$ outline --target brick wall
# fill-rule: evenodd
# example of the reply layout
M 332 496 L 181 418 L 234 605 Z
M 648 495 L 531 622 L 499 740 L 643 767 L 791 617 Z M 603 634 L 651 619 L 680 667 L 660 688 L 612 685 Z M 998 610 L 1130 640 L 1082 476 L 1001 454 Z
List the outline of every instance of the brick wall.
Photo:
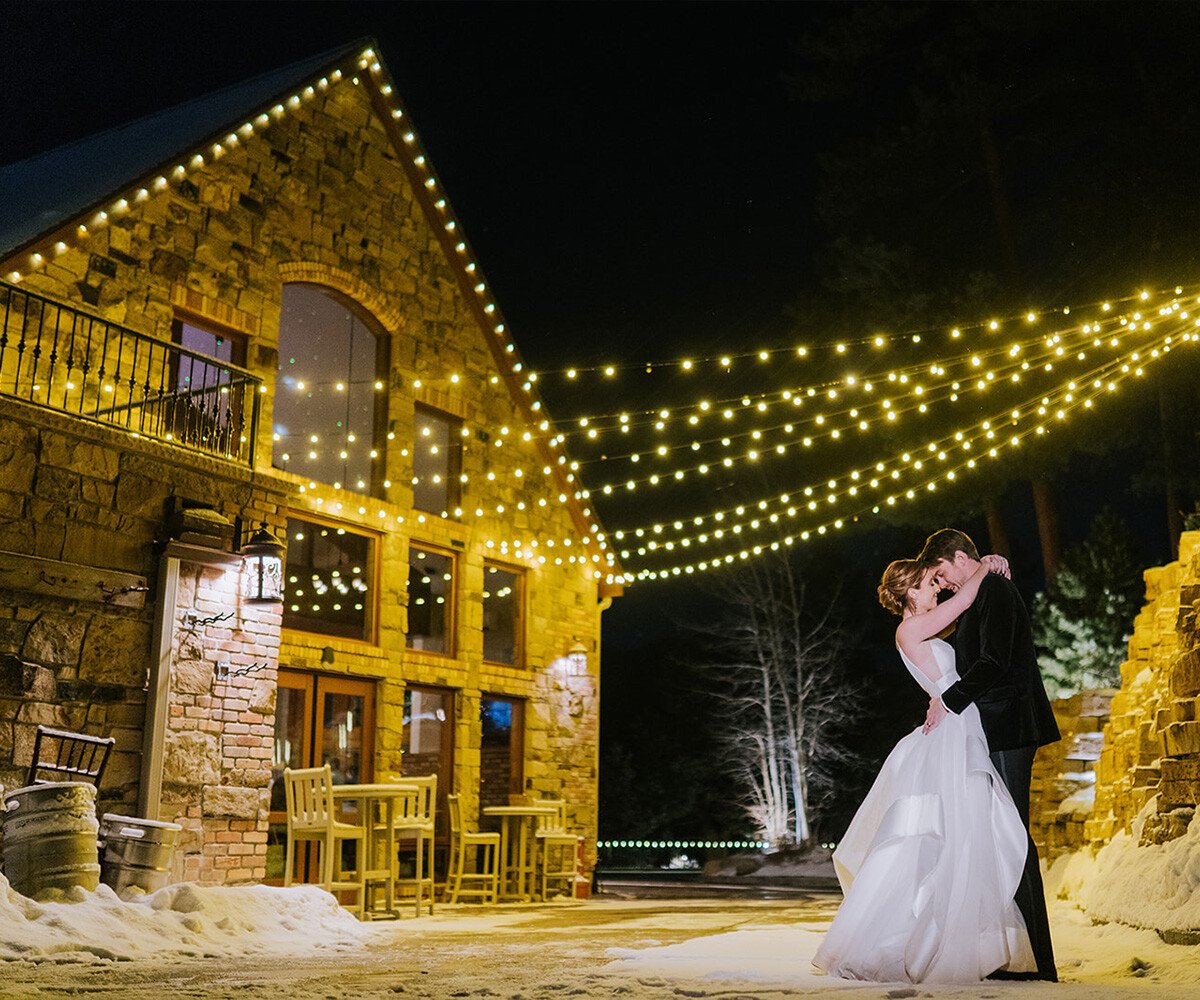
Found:
M 239 570 L 186 564 L 181 569 L 177 592 L 169 710 L 164 757 L 163 796 L 158 818 L 183 825 L 178 852 L 183 878 L 211 883 L 261 881 L 265 876 L 269 794 L 271 774 L 280 614 L 277 606 L 248 604 L 239 599 Z

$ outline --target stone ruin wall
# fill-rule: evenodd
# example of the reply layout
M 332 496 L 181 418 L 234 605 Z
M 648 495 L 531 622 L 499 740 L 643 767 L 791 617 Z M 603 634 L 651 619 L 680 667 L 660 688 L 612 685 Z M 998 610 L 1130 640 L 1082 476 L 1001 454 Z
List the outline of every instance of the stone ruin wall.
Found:
M 1155 805 L 1142 831 L 1142 844 L 1161 843 L 1184 834 L 1200 801 L 1200 723 L 1197 719 L 1200 685 L 1200 530 L 1181 535 L 1178 561 L 1145 571 L 1146 603 L 1136 618 L 1126 661 L 1120 665 L 1121 685 L 1118 691 L 1086 691 L 1053 705 L 1065 739 L 1040 751 L 1035 765 L 1031 825 L 1044 861 L 1087 845 L 1098 849 L 1119 832 L 1131 830 L 1133 820 L 1152 799 Z

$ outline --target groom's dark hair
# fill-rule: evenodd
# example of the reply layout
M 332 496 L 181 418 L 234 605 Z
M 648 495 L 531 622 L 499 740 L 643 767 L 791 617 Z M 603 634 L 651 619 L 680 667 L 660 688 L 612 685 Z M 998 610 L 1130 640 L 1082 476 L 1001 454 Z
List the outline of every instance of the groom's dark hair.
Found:
M 944 559 L 952 562 L 957 551 L 961 551 L 975 561 L 979 561 L 979 555 L 975 545 L 968 535 L 958 529 L 944 528 L 929 536 L 918 558 L 923 565 L 929 567 Z

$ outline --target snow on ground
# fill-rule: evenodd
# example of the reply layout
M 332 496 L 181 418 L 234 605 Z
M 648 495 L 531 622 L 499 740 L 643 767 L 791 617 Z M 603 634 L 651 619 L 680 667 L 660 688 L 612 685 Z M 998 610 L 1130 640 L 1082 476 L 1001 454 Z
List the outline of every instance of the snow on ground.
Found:
M 820 992 L 866 988 L 867 984 L 823 976 L 812 971 L 811 960 L 821 940 L 824 926 L 810 928 L 788 923 L 693 937 L 675 944 L 646 948 L 612 948 L 607 952 L 614 960 L 605 970 L 616 974 L 709 984 L 724 983 Z M 1056 901 L 1051 907 L 1051 923 L 1061 980 L 1100 988 L 1143 981 L 1162 985 L 1200 984 L 1200 948 L 1165 944 L 1155 932 L 1112 924 L 1096 927 L 1076 906 L 1066 901 Z M 1006 999 L 1045 995 L 1046 984 L 995 984 Z M 921 985 L 925 996 L 962 993 L 963 987 Z
M 1152 801 L 1133 823 L 1132 833 L 1119 833 L 1094 856 L 1087 849 L 1058 860 L 1051 870 L 1049 882 L 1058 887 L 1058 894 L 1076 900 L 1089 915 L 1099 921 L 1118 921 L 1140 927 L 1168 930 L 1200 930 L 1200 811 L 1192 820 L 1185 834 L 1162 845 L 1137 846 L 1145 819 L 1156 804 Z
M 1186 837 L 1159 848 L 1133 848 L 1134 840 L 1117 841 L 1098 855 L 1059 860 L 1046 881 L 1051 893 L 1077 897 L 1054 900 L 1050 914 L 1062 984 L 990 983 L 955 987 L 847 982 L 813 974 L 810 961 L 841 899 L 837 894 L 794 890 L 786 898 L 624 898 L 606 895 L 592 901 L 491 907 L 439 905 L 436 915 L 414 919 L 405 906 L 400 920 L 361 924 L 316 887 L 201 888 L 186 883 L 122 901 L 104 886 L 91 894 L 77 889 L 58 902 L 36 902 L 17 895 L 0 879 L 0 997 L 102 996 L 127 1000 L 275 1000 L 381 1000 L 401 994 L 433 1000 L 478 996 L 510 1000 L 546 1000 L 574 996 L 612 1000 L 677 1000 L 681 997 L 762 1000 L 791 996 L 848 1000 L 851 995 L 891 1000 L 902 997 L 1094 1000 L 1191 1000 L 1200 992 L 1200 946 L 1167 945 L 1153 932 L 1114 922 L 1094 926 L 1093 917 L 1157 919 L 1166 913 L 1176 927 L 1191 921 L 1200 891 L 1200 826 L 1193 824 Z
M 0 874 L 0 958 L 43 960 L 55 956 L 66 959 L 82 955 L 128 960 L 158 957 L 165 955 L 221 957 L 296 953 L 301 946 L 307 951 L 315 947 L 334 952 L 362 947 L 367 930 L 326 892 L 310 885 L 286 889 L 264 886 L 230 887 L 202 887 L 189 883 L 171 885 L 148 895 L 135 895 L 123 902 L 106 884 L 91 893 L 78 887 L 49 902 L 37 902 L 15 892 Z
M 475 997 L 503 1000 L 549 1000 L 577 996 L 602 1000 L 677 1000 L 681 997 L 762 1000 L 799 996 L 847 1000 L 851 997 L 1032 1000 L 1195 1000 L 1200 982 L 1200 948 L 1166 945 L 1153 933 L 1112 924 L 1097 928 L 1068 901 L 1056 901 L 1051 914 L 1063 984 L 991 983 L 955 987 L 854 983 L 813 975 L 809 961 L 838 904 L 837 894 L 795 894 L 791 899 L 601 899 L 528 906 L 438 906 L 437 915 L 360 925 L 330 916 L 316 890 L 296 888 L 261 895 L 257 892 L 196 890 L 173 897 L 185 909 L 150 910 L 149 899 L 121 905 L 101 890 L 99 902 L 44 904 L 46 914 L 62 915 L 61 906 L 92 914 L 77 927 L 58 927 L 60 944 L 79 931 L 112 935 L 120 929 L 113 913 L 101 927 L 96 911 L 117 906 L 159 914 L 174 932 L 134 925 L 112 950 L 135 956 L 131 962 L 103 959 L 95 949 L 56 953 L 46 940 L 20 960 L 3 962 L 0 997 L 96 996 L 124 1000 L 277 1000 L 394 1000 L 399 995 L 440 1000 Z M 201 946 L 185 944 L 187 901 L 200 900 L 201 930 L 191 932 Z M 27 922 L 27 933 L 55 930 L 44 915 Z M 223 918 L 245 922 L 240 930 L 217 926 Z M 9 913 L 0 926 L 0 938 L 7 938 L 13 921 Z M 243 934 L 263 940 L 233 942 Z

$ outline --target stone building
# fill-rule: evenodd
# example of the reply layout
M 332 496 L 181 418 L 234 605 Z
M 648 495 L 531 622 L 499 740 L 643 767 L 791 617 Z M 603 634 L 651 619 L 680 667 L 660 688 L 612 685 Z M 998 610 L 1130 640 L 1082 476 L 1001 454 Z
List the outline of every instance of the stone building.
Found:
M 621 574 L 595 515 L 576 496 L 575 476 L 486 282 L 378 55 L 369 42 L 325 54 L 0 171 L 0 781 L 22 785 L 37 723 L 116 737 L 101 806 L 183 824 L 184 876 L 207 882 L 261 881 L 282 875 L 282 768 L 331 763 L 337 781 L 438 773 L 440 791 L 462 794 L 466 817 L 519 793 L 565 797 L 591 869 L 596 835 L 600 615 L 620 589 Z M 258 601 L 243 545 L 261 527 L 286 543 L 283 601 Z

